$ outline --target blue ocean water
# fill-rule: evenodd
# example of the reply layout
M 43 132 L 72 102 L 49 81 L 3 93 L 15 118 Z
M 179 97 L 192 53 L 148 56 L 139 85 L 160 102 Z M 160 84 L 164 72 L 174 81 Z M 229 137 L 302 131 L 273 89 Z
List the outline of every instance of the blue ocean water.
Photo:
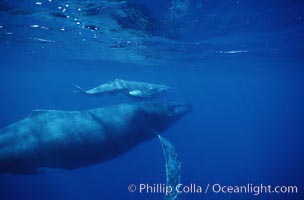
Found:
M 201 185 L 205 189 L 207 185 L 238 186 L 247 185 L 298 186 L 298 194 L 255 194 L 203 193 L 184 193 L 179 195 L 178 199 L 299 199 L 304 197 L 304 156 L 303 152 L 304 136 L 304 88 L 303 54 L 304 50 L 304 3 L 299 0 L 260 1 L 242 0 L 199 0 L 145 1 L 141 0 L 123 1 L 116 0 L 86 1 L 17 1 L 1 0 L 0 5 L 0 89 L 1 93 L 0 114 L 0 128 L 4 127 L 25 117 L 35 109 L 82 110 L 125 102 L 126 100 L 113 97 L 91 98 L 72 93 L 74 83 L 88 89 L 116 78 L 170 85 L 174 89 L 165 99 L 192 103 L 193 111 L 169 128 L 163 135 L 174 145 L 182 163 L 181 183 Z M 34 175 L 18 175 L 6 174 L 0 175 L 0 200 L 72 199 L 164 199 L 164 194 L 128 192 L 129 184 L 165 184 L 165 163 L 160 142 L 156 138 L 140 145 L 116 159 L 96 165 L 71 171 L 52 172 Z

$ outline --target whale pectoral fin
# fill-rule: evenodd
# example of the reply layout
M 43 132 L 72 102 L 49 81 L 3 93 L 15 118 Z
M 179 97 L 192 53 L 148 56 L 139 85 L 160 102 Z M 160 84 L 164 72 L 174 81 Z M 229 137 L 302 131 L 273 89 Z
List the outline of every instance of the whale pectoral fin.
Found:
M 167 187 L 176 188 L 177 185 L 180 184 L 181 172 L 181 163 L 175 150 L 175 149 L 171 143 L 164 138 L 157 134 L 158 137 L 162 145 L 166 163 L 166 185 Z M 166 194 L 165 199 L 166 200 L 175 200 L 177 197 L 178 193 L 174 188 L 171 193 Z
M 129 94 L 130 95 L 136 97 L 141 97 L 142 96 L 142 92 L 139 90 L 132 90 L 128 92 Z

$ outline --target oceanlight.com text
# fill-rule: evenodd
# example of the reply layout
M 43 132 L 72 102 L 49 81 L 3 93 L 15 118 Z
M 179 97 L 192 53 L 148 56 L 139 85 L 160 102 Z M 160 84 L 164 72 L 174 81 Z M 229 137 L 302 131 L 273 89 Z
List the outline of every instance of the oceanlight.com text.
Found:
M 194 183 L 186 184 L 179 184 L 175 186 L 172 186 L 160 183 L 152 184 L 146 183 L 142 183 L 137 185 L 131 183 L 128 187 L 128 190 L 133 193 L 133 192 L 137 192 L 141 194 L 144 193 L 157 194 L 161 193 L 166 194 L 174 193 L 206 194 L 210 193 L 219 194 L 249 194 L 257 196 L 261 194 L 298 194 L 298 187 L 294 185 L 294 186 L 289 185 L 288 187 L 283 185 L 279 186 L 275 186 L 267 184 L 253 184 L 249 183 L 244 185 L 223 185 L 218 183 L 202 185 Z

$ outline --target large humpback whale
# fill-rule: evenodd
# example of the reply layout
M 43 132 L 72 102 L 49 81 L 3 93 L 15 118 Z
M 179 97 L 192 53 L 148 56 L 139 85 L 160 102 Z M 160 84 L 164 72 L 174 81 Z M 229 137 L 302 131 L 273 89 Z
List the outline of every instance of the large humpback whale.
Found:
M 122 94 L 128 97 L 134 98 L 137 99 L 150 98 L 159 97 L 167 93 L 170 89 L 170 87 L 163 85 L 147 83 L 144 82 L 130 81 L 120 79 L 116 79 L 113 81 L 111 81 L 100 85 L 96 87 L 86 91 L 84 90 L 80 87 L 76 85 L 73 86 L 75 86 L 77 90 L 73 92 L 82 92 L 86 94 L 95 96 L 110 95 L 117 95 Z
M 40 172 L 40 169 L 47 168 L 75 169 L 112 159 L 126 152 L 141 143 L 154 137 L 165 130 L 191 110 L 191 106 L 187 104 L 178 104 L 173 102 L 155 101 L 144 102 L 129 104 L 121 104 L 112 106 L 80 111 L 38 110 L 33 111 L 29 116 L 0 130 L 0 173 L 35 173 Z M 163 144 L 166 144 L 165 139 Z

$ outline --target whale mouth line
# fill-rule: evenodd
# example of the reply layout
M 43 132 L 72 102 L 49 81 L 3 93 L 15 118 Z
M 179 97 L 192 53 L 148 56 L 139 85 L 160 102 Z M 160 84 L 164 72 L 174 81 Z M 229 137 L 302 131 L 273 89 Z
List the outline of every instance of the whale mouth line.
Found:
M 191 105 L 187 103 L 182 103 L 184 104 L 177 104 L 173 106 L 172 106 L 171 110 L 172 110 L 170 114 L 173 116 L 177 115 L 181 115 L 181 116 L 185 115 L 190 112 L 192 111 L 192 107 Z

